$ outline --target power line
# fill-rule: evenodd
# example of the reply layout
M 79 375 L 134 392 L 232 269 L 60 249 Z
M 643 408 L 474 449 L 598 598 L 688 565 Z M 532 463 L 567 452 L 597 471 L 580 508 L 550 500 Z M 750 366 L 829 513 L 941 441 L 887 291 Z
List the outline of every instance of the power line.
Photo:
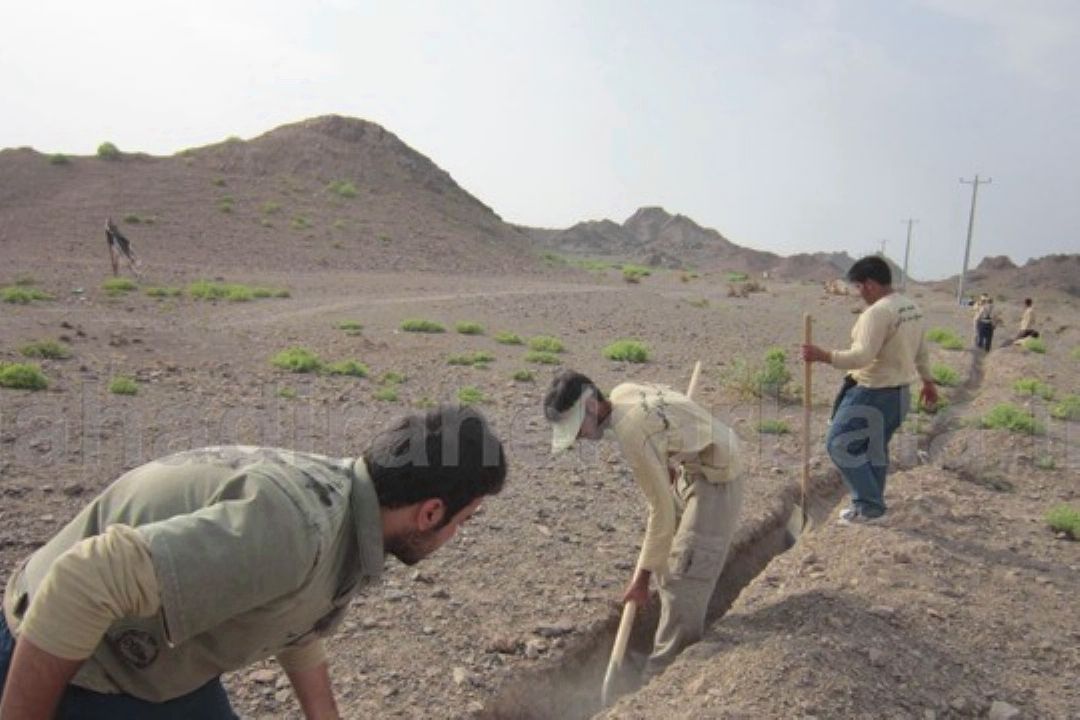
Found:
M 977 173 L 971 182 L 960 177 L 960 183 L 973 185 L 972 195 L 964 258 L 961 272 L 959 278 L 957 294 L 957 300 L 958 304 L 963 304 L 963 293 L 970 256 L 970 251 L 973 233 L 977 195 L 977 191 L 980 184 L 987 184 L 992 183 L 992 178 L 981 179 Z

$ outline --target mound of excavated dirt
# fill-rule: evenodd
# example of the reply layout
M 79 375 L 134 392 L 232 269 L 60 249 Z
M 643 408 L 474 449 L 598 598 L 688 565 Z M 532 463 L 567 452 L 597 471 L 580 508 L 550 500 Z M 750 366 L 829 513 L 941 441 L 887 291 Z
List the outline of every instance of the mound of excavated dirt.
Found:
M 928 438 L 929 464 L 895 474 L 889 482 L 890 514 L 873 525 L 846 527 L 830 522 L 808 534 L 747 587 L 727 616 L 648 688 L 616 705 L 604 718 L 748 718 L 771 717 L 866 718 L 1080 718 L 1080 618 L 1075 605 L 1080 592 L 1080 545 L 1050 531 L 1043 517 L 1050 506 L 1064 502 L 1080 508 L 1076 424 L 1048 419 L 1046 433 L 1035 438 L 973 427 L 992 404 L 1017 400 L 1011 385 L 1022 376 L 1048 379 L 1063 392 L 1077 389 L 1078 368 L 1065 359 L 1070 346 L 1059 347 L 1046 358 L 1010 348 L 989 355 L 983 376 L 976 372 Z M 1030 411 L 1046 421 L 1046 411 L 1035 402 Z

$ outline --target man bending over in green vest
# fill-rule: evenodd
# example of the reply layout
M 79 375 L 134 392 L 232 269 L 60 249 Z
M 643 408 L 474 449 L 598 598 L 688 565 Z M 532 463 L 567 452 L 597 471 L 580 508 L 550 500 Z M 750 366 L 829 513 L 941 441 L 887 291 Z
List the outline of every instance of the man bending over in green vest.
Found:
M 380 577 L 386 552 L 407 564 L 419 562 L 447 542 L 488 496 L 500 492 L 507 473 L 502 446 L 482 415 L 471 409 L 448 406 L 403 418 L 373 440 L 360 458 L 335 458 L 271 448 L 228 446 L 182 452 L 144 465 L 122 475 L 55 536 L 16 569 L 7 586 L 0 626 L 0 720 L 89 719 L 236 718 L 218 676 L 273 655 L 284 668 L 307 719 L 337 718 L 323 642 L 340 621 L 354 593 Z

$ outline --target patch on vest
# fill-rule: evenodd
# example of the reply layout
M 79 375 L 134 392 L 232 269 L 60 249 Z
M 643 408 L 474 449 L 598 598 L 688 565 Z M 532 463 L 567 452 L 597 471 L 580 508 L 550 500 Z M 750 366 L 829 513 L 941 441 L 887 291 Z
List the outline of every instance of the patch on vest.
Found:
M 160 650 L 158 640 L 151 634 L 143 630 L 131 629 L 122 632 L 110 638 L 110 644 L 116 653 L 131 665 L 140 669 L 148 667 L 157 659 Z

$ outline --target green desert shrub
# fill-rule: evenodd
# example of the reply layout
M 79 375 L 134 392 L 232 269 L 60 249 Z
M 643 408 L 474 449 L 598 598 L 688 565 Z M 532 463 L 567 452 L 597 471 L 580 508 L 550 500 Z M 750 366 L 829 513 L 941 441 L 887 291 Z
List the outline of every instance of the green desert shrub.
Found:
M 495 359 L 493 355 L 485 351 L 477 351 L 472 353 L 455 355 L 450 356 L 447 361 L 448 365 L 461 366 L 470 366 L 485 367 L 487 363 L 491 362 Z
M 1080 420 L 1080 395 L 1071 394 L 1066 396 L 1059 402 L 1053 405 L 1050 409 L 1050 413 L 1053 418 L 1061 420 L 1076 421 Z
M 557 365 L 561 363 L 559 356 L 554 353 L 534 350 L 527 352 L 524 358 L 526 362 L 551 365 Z
M 267 215 L 279 213 L 281 206 L 278 202 L 273 201 L 267 201 L 262 204 L 261 209 L 262 213 Z
M 330 183 L 326 188 L 331 192 L 343 198 L 355 198 L 357 195 L 357 188 L 352 182 L 344 180 L 338 180 Z
M 1056 532 L 1061 532 L 1066 534 L 1074 540 L 1080 540 L 1080 509 L 1074 508 L 1064 504 L 1060 504 L 1050 509 L 1045 518 L 1048 525 Z
M 763 364 L 754 374 L 753 379 L 763 395 L 778 397 L 782 394 L 791 380 L 791 374 L 787 367 L 787 353 L 781 348 L 773 347 L 766 351 Z
M 302 230 L 312 228 L 312 223 L 306 216 L 296 215 L 290 221 L 290 227 L 295 230 Z
M 1035 435 L 1042 434 L 1044 430 L 1043 426 L 1021 408 L 1007 403 L 997 405 L 981 418 L 980 425 L 985 429 L 1001 429 L 1020 434 Z
M 478 323 L 466 321 L 456 323 L 455 329 L 458 333 L 468 335 L 482 335 L 484 332 L 484 327 Z
M 963 348 L 964 344 L 962 339 L 953 331 L 947 328 L 935 327 L 926 332 L 926 336 L 929 341 L 939 344 L 943 349 L 950 350 L 959 350 Z
M 337 323 L 337 328 L 344 331 L 348 335 L 360 335 L 363 329 L 363 325 L 359 322 L 354 320 L 344 320 Z
M 48 384 L 47 379 L 37 365 L 25 363 L 6 363 L 0 362 L 0 387 L 30 390 L 34 391 L 45 389 Z
M 116 277 L 105 280 L 102 286 L 103 290 L 110 296 L 119 296 L 137 290 L 137 286 L 135 282 L 127 278 Z
M 245 302 L 255 299 L 275 297 L 280 298 L 289 297 L 289 291 L 284 289 L 261 287 L 255 287 L 234 283 L 227 283 L 203 280 L 198 280 L 188 285 L 187 291 L 190 296 L 199 300 L 225 300 L 233 302 Z
M 5 302 L 15 304 L 28 304 L 35 301 L 51 300 L 52 296 L 34 287 L 20 286 L 12 286 L 8 287 L 0 288 L 0 298 Z
M 56 341 L 47 340 L 32 342 L 24 345 L 19 348 L 19 352 L 25 357 L 58 360 L 70 358 L 72 354 L 70 348 L 66 345 Z
M 400 329 L 405 332 L 424 333 L 441 333 L 445 332 L 444 326 L 436 322 L 424 319 L 414 319 L 405 319 L 401 324 Z
M 277 390 L 276 395 L 279 397 L 286 399 L 295 399 L 298 395 L 297 391 L 292 388 L 287 386 L 283 386 Z
M 688 304 L 693 307 L 703 309 L 709 307 L 709 300 L 704 298 L 701 299 L 688 301 Z
M 605 347 L 602 351 L 604 357 L 611 360 L 635 363 L 645 363 L 648 359 L 649 353 L 647 345 L 639 341 L 631 339 L 620 339 Z
M 457 394 L 458 401 L 463 405 L 469 405 L 480 404 L 486 402 L 486 397 L 480 389 L 472 386 L 467 386 L 460 389 Z
M 1036 378 L 1030 377 L 1025 377 L 1016 380 L 1013 387 L 1015 392 L 1021 395 L 1038 396 L 1045 400 L 1049 400 L 1053 398 L 1054 394 L 1053 388 L 1049 385 Z
M 271 364 L 282 369 L 297 373 L 306 373 L 317 372 L 323 369 L 323 363 L 315 353 L 303 347 L 292 347 L 278 353 L 271 358 Z
M 790 434 L 790 426 L 786 421 L 779 419 L 767 419 L 760 422 L 758 426 L 758 431 L 763 434 Z
M 161 286 L 147 287 L 144 292 L 150 297 L 157 298 L 179 297 L 182 293 L 182 289 L 174 287 Z
M 638 283 L 642 279 L 651 275 L 651 270 L 645 267 L 641 266 L 627 264 L 622 267 L 622 271 L 623 279 L 629 283 Z
M 398 392 L 396 386 L 391 385 L 381 387 L 376 390 L 373 395 L 376 400 L 387 402 L 394 402 L 398 400 Z
M 70 163 L 70 160 L 67 155 L 60 153 L 56 153 L 49 156 L 49 163 L 53 165 L 66 165 Z
M 1046 346 L 1044 340 L 1041 338 L 1029 337 L 1022 340 L 1022 347 L 1026 350 L 1040 354 L 1046 354 Z
M 529 349 L 535 351 L 551 353 L 561 353 L 565 349 L 563 343 L 557 338 L 550 336 L 536 336 L 529 339 L 528 344 Z
M 959 373 L 950 366 L 943 364 L 934 364 L 931 369 L 932 376 L 935 383 L 942 386 L 951 387 L 955 386 L 959 383 L 960 377 Z
M 1080 346 L 1072 349 L 1070 353 L 1070 357 L 1072 360 L 1080 362 Z
M 387 371 L 381 376 L 380 381 L 382 384 L 387 386 L 398 385 L 406 381 L 406 377 L 404 374 L 394 371 Z
M 231 213 L 235 206 L 235 201 L 233 197 L 227 195 L 218 199 L 217 204 L 217 208 L 224 213 Z
M 107 141 L 100 144 L 97 149 L 97 156 L 102 159 L 111 160 L 117 160 L 121 159 L 121 153 L 114 143 Z
M 119 375 L 112 378 L 108 387 L 110 393 L 121 395 L 135 395 L 138 391 L 138 384 L 135 379 L 128 376 Z
M 1056 460 L 1052 455 L 1044 454 L 1035 458 L 1033 462 L 1034 466 L 1039 470 L 1050 471 L 1056 469 Z
M 368 366 L 355 360 L 345 360 L 328 364 L 325 369 L 327 373 L 333 375 L 342 375 L 362 378 L 367 377 L 370 371 Z
M 525 369 L 521 369 L 514 372 L 512 376 L 513 380 L 520 382 L 530 382 L 535 379 L 535 375 L 532 370 Z
M 732 271 L 727 273 L 726 278 L 728 282 L 744 282 L 749 280 L 749 277 L 747 273 L 739 271 Z
M 727 382 L 737 393 L 745 397 L 772 397 L 778 399 L 784 396 L 791 381 L 791 374 L 786 365 L 787 354 L 782 348 L 774 347 L 767 350 L 762 362 L 756 365 L 752 365 L 741 358 L 736 359 L 727 375 Z
M 494 336 L 494 340 L 498 343 L 506 345 L 523 345 L 523 340 L 519 335 L 509 332 L 499 332 Z

